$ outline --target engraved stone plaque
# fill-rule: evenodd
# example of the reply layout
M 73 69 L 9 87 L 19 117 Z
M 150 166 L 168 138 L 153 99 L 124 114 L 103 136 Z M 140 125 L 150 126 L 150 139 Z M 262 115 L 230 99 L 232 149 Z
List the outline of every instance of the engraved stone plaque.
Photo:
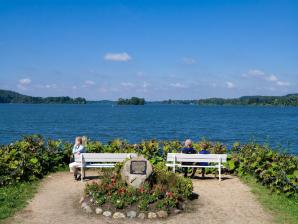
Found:
M 131 161 L 130 170 L 130 174 L 146 175 L 147 167 L 147 161 Z
M 140 188 L 145 182 L 149 177 L 152 174 L 153 170 L 151 163 L 146 159 L 142 156 L 138 156 L 138 157 L 133 158 L 125 162 L 120 172 L 121 172 L 121 176 L 122 180 L 126 182 L 129 185 L 135 188 Z

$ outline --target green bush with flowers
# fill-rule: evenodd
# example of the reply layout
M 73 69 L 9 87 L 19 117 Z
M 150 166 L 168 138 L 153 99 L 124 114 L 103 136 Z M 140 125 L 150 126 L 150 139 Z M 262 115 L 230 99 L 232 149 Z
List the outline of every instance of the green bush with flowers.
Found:
M 148 180 L 141 188 L 137 189 L 126 184 L 121 178 L 119 170 L 121 166 L 120 164 L 113 172 L 105 170 L 102 170 L 103 177 L 99 181 L 95 181 L 87 185 L 85 191 L 86 196 L 94 207 L 101 206 L 105 208 L 113 210 L 122 209 L 133 209 L 141 211 L 154 211 L 160 209 L 171 211 L 173 209 L 181 207 L 183 203 L 185 203 L 191 197 L 193 188 L 191 180 L 180 176 L 174 173 L 168 171 L 162 163 L 160 163 L 154 166 L 152 175 Z
M 298 195 L 298 157 L 293 155 L 274 150 L 267 145 L 262 145 L 255 143 L 251 143 L 243 145 L 236 143 L 229 152 L 226 146 L 218 142 L 214 143 L 209 141 L 204 140 L 192 144 L 198 153 L 202 148 L 206 148 L 211 153 L 228 153 L 228 160 L 227 167 L 228 172 L 241 176 L 246 175 L 252 175 L 262 184 L 270 189 L 279 193 L 284 193 L 290 197 Z M 45 175 L 67 166 L 69 164 L 73 143 L 57 140 L 45 139 L 39 135 L 33 135 L 31 136 L 26 136 L 22 139 L 7 145 L 0 146 L 0 186 L 13 185 L 20 182 L 26 182 L 40 179 Z M 176 140 L 172 141 L 161 141 L 153 140 L 143 141 L 138 144 L 131 144 L 126 141 L 116 139 L 106 144 L 96 141 L 88 140 L 86 146 L 87 152 L 108 152 L 112 153 L 123 152 L 132 152 L 144 155 L 154 166 L 163 164 L 166 159 L 167 153 L 172 152 L 179 152 L 183 146 L 182 143 Z M 217 173 L 216 169 L 207 169 L 205 173 Z

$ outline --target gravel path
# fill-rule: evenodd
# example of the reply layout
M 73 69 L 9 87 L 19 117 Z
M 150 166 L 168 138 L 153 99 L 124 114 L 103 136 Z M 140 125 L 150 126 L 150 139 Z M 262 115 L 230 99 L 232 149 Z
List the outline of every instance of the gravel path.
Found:
M 207 224 L 214 224 L 218 223 L 223 224 L 250 224 L 272 223 L 272 217 L 266 213 L 254 198 L 248 187 L 240 182 L 238 178 L 227 175 L 225 180 L 221 182 L 213 178 L 208 178 L 203 180 L 199 179 L 193 180 L 194 186 L 194 191 L 200 195 L 199 199 L 193 201 L 192 210 L 185 213 L 170 217 L 166 220 L 151 221 L 127 220 L 122 222 L 116 221 L 112 219 L 94 215 L 86 215 L 79 207 L 79 200 L 83 192 L 84 186 L 81 182 L 77 182 L 72 179 L 72 175 L 66 172 L 60 172 L 52 175 L 46 178 L 42 183 L 38 192 L 28 206 L 6 222 L 8 224 L 14 224 L 18 223 L 27 224 L 79 224 L 86 223 L 90 224 L 111 223 L 161 223 L 196 224 L 200 223 Z

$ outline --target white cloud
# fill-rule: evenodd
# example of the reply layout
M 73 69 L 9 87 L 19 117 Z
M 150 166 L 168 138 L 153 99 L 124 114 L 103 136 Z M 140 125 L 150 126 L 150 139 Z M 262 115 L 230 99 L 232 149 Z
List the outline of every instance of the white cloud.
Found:
M 243 77 L 261 77 L 265 75 L 266 74 L 262 71 L 257 69 L 251 69 L 253 70 L 249 70 L 247 73 L 243 74 Z
M 85 83 L 85 85 L 95 85 L 95 82 L 91 80 L 86 80 Z
M 187 88 L 187 86 L 181 83 L 177 82 L 178 83 L 171 83 L 170 86 L 176 88 Z
M 122 53 L 107 53 L 104 57 L 105 60 L 112 61 L 117 61 L 124 62 L 128 61 L 132 59 L 130 55 L 128 53 L 124 52 Z
M 19 82 L 20 85 L 29 85 L 31 83 L 31 79 L 27 78 L 23 78 L 25 79 L 20 79 Z
M 182 62 L 185 64 L 195 64 L 196 62 L 196 60 L 194 58 L 186 57 L 182 59 Z
M 79 88 L 75 85 L 73 86 L 72 87 L 73 90 L 77 90 Z
M 227 88 L 231 89 L 236 87 L 235 84 L 229 81 L 227 81 L 226 84 Z
M 18 88 L 22 90 L 27 90 L 28 85 L 32 84 L 31 83 L 31 79 L 27 78 L 22 78 L 24 79 L 20 79 L 18 82 L 17 87 Z
M 136 85 L 130 82 L 123 82 L 122 81 L 121 86 L 129 88 L 129 87 L 133 87 Z
M 275 83 L 279 86 L 290 86 L 290 83 L 288 82 L 278 81 Z
M 266 77 L 267 80 L 273 82 L 278 82 L 278 78 L 274 75 L 270 75 Z
M 44 87 L 48 89 L 53 89 L 57 88 L 57 85 L 55 84 L 46 84 Z
M 253 77 L 257 78 L 273 83 L 278 86 L 289 86 L 292 85 L 288 82 L 283 81 L 279 80 L 279 79 L 276 75 L 272 74 L 267 74 L 263 71 L 256 69 L 252 69 L 254 70 L 249 70 L 247 73 L 243 74 L 243 77 L 249 78 Z

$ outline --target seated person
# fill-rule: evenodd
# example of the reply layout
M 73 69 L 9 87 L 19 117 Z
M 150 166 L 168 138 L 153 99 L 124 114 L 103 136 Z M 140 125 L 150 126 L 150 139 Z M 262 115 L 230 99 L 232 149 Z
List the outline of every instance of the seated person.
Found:
M 207 143 L 203 143 L 202 146 L 202 150 L 198 153 L 201 154 L 209 154 L 209 151 L 206 149 L 208 149 L 208 145 Z M 206 162 L 200 162 L 199 165 L 202 166 L 208 166 L 208 163 Z M 203 179 L 205 175 L 205 169 L 206 168 L 202 167 L 202 175 Z
M 189 154 L 195 154 L 198 152 L 192 147 L 192 143 L 191 139 L 187 139 L 185 142 L 185 145 L 183 149 L 182 148 L 182 153 Z M 188 169 L 189 168 L 185 167 L 183 169 L 184 173 L 184 177 L 187 177 Z M 193 170 L 191 176 L 192 177 L 194 177 L 196 170 L 196 168 L 193 168 Z M 183 165 L 193 165 L 193 163 L 184 162 L 184 163 L 181 164 Z
M 83 142 L 82 137 L 76 137 L 75 142 L 75 144 L 72 150 L 73 157 L 74 159 L 75 155 L 80 155 L 80 153 L 84 153 L 85 151 L 85 149 L 82 143 Z M 74 175 L 75 180 L 80 180 L 81 176 L 78 171 L 79 171 L 79 166 L 80 164 L 74 161 L 75 162 L 73 162 L 69 164 L 70 172 L 72 172 Z

